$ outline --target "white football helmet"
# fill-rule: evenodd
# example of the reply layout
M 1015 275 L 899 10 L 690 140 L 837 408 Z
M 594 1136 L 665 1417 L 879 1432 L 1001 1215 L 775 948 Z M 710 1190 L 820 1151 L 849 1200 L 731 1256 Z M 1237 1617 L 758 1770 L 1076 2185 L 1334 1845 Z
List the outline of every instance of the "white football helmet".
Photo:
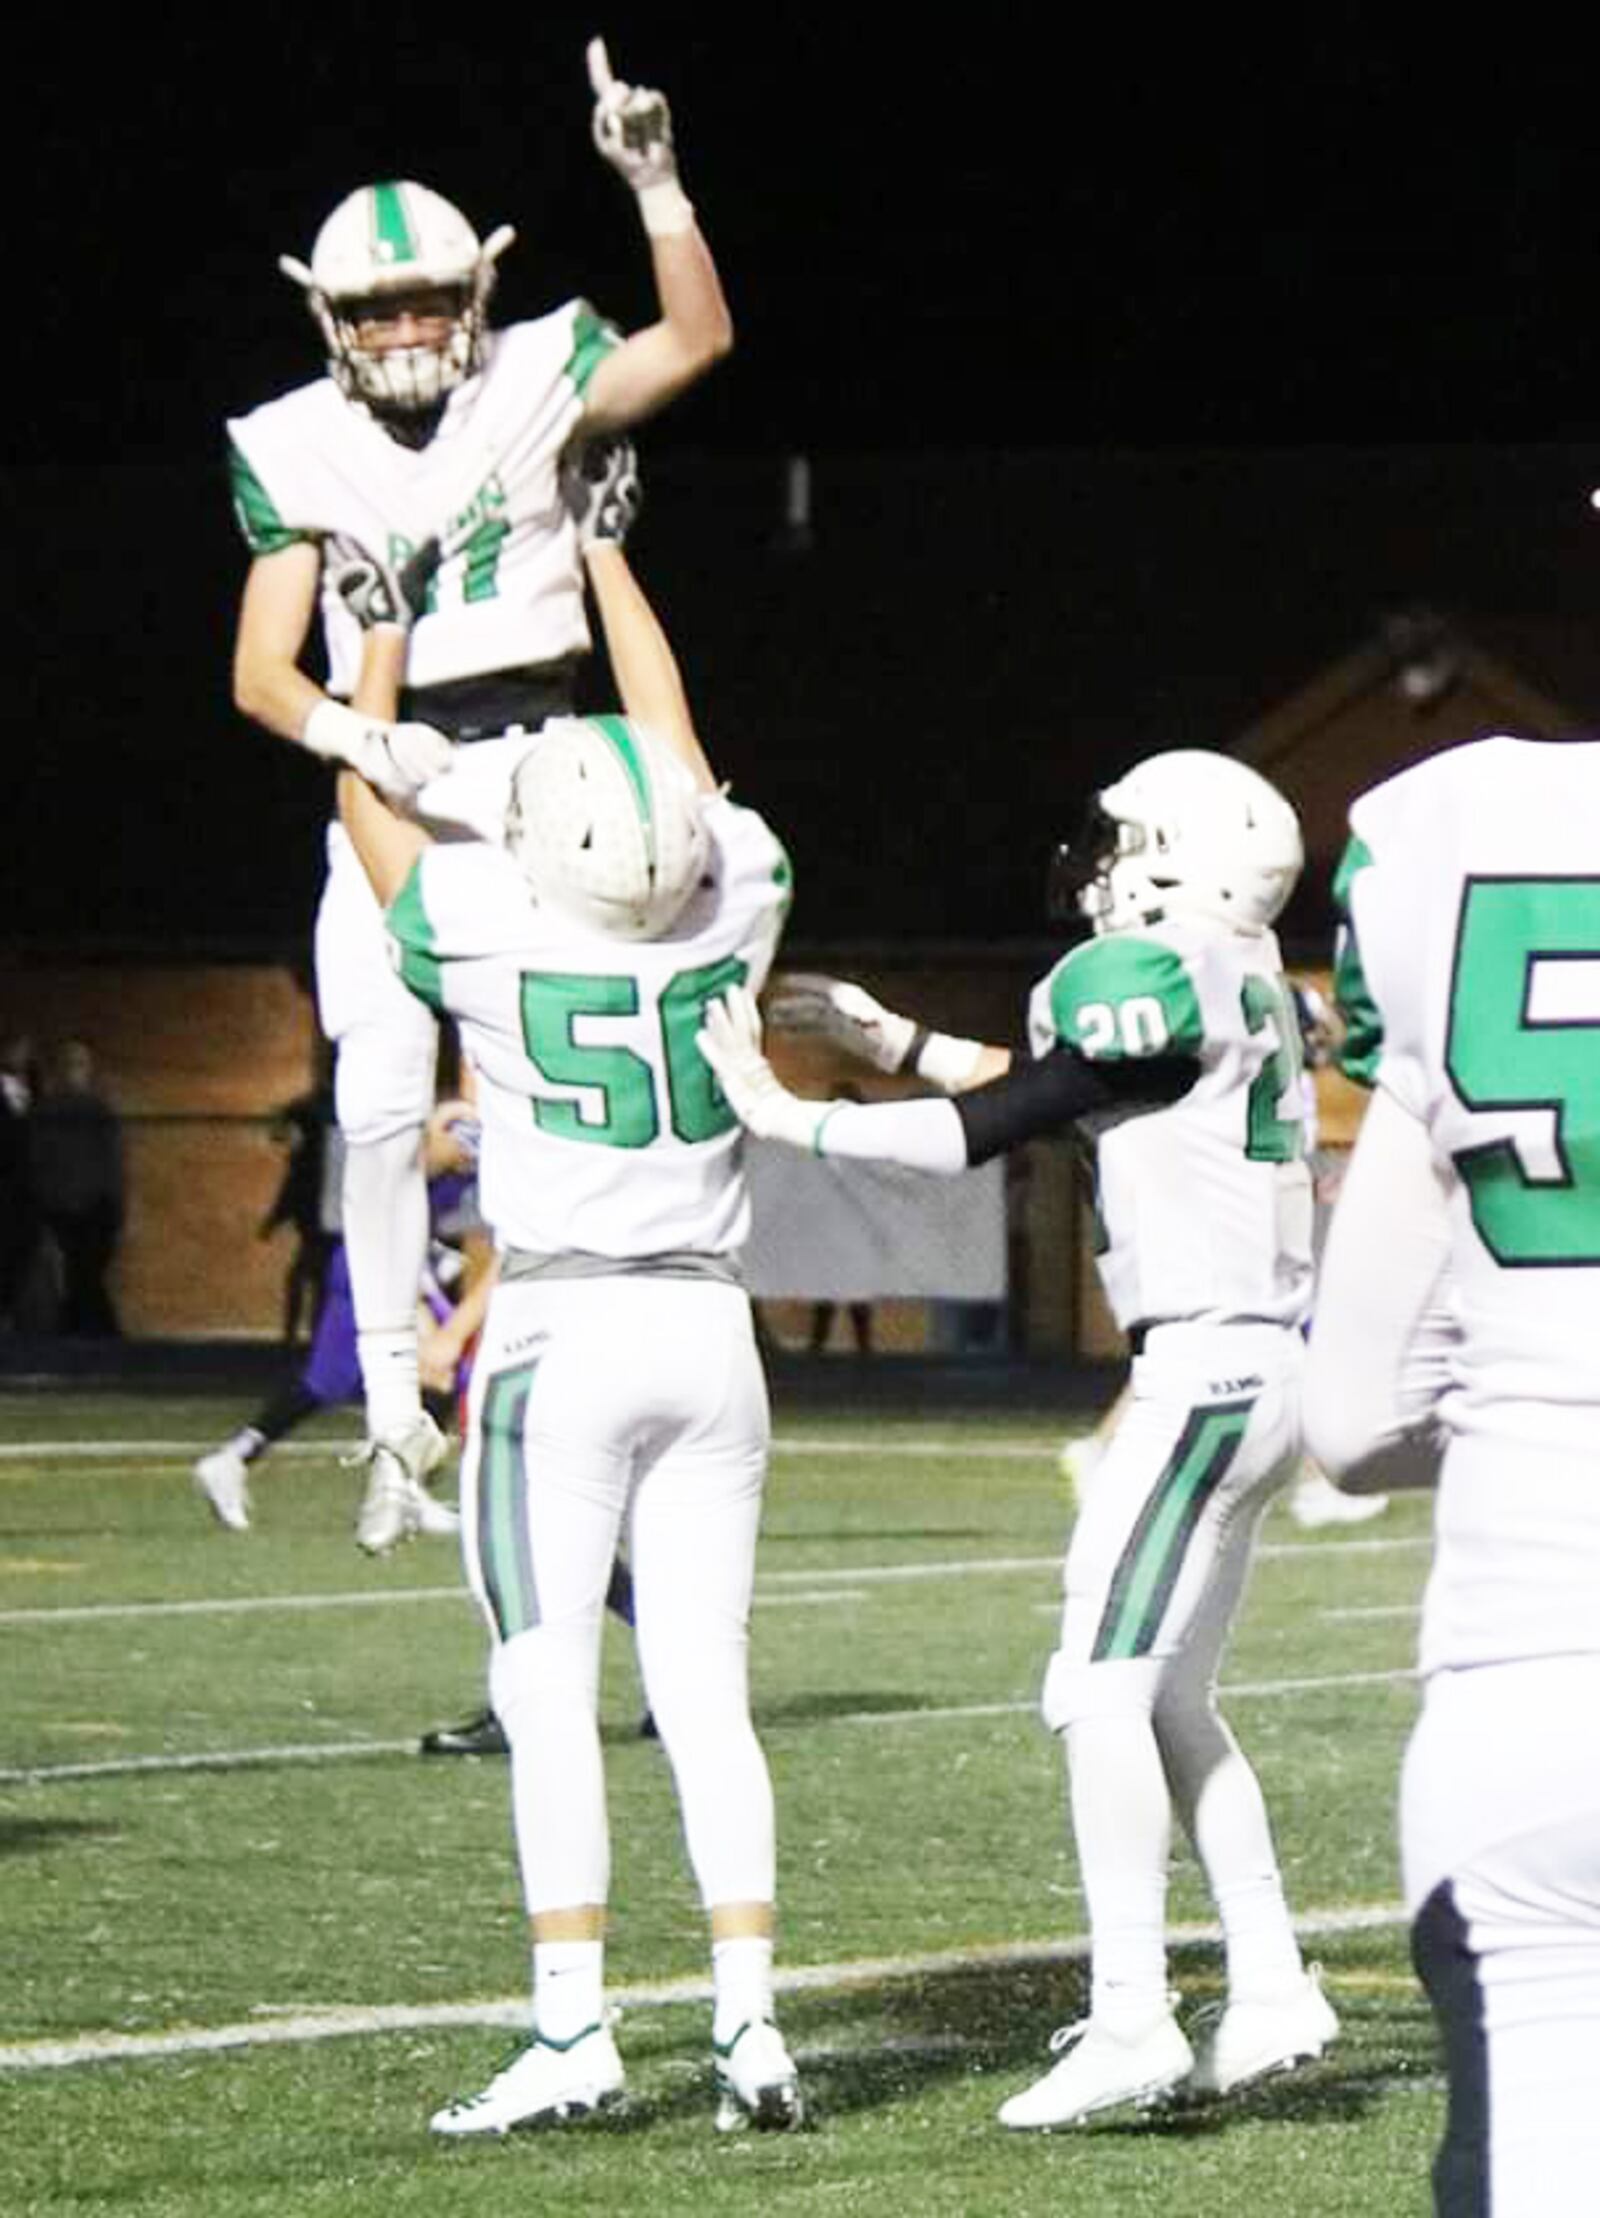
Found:
M 659 739 L 620 715 L 551 719 L 515 769 L 507 820 L 507 844 L 537 899 L 585 926 L 625 939 L 654 939 L 669 931 L 707 874 L 710 843 L 700 794 L 686 769 Z
M 280 257 L 280 269 L 302 287 L 327 344 L 330 375 L 347 395 L 381 411 L 415 412 L 432 408 L 480 366 L 485 349 L 486 309 L 494 285 L 496 261 L 515 236 L 510 226 L 501 226 L 483 243 L 458 208 L 425 186 L 408 180 L 373 183 L 350 193 L 323 223 L 315 240 L 309 267 L 291 256 Z M 409 296 L 443 296 L 451 326 L 444 347 L 407 346 L 380 351 L 358 345 L 357 330 L 362 317 L 390 313 Z
M 1085 831 L 1071 847 L 1060 850 L 1053 871 L 1053 893 L 1067 896 L 1099 935 L 1134 928 L 1169 915 L 1201 916 L 1254 933 L 1270 927 L 1291 895 L 1305 860 L 1299 822 L 1291 804 L 1259 773 L 1230 757 L 1205 750 L 1176 750 L 1149 757 L 1095 796 Z

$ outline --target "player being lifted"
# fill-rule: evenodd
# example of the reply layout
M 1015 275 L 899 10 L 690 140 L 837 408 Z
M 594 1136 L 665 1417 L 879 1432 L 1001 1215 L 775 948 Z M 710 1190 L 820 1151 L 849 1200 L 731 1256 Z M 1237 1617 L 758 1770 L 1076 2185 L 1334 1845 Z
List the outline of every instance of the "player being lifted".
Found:
M 1335 976 L 1352 1072 L 1375 1086 L 1330 1225 L 1308 1365 L 1305 1424 L 1313 1453 L 1336 1480 L 1359 1489 L 1438 1483 L 1435 1547 L 1420 1628 L 1421 1711 L 1404 1761 L 1400 1801 L 1402 1866 L 1413 1953 L 1439 2025 L 1450 2087 L 1446 2126 L 1432 2176 L 1439 2218 L 1576 2218 L 1593 2206 L 1600 2133 L 1600 1749 L 1593 1724 L 1600 1699 L 1600 817 L 1600 743 L 1497 738 L 1472 742 L 1408 768 L 1355 801 L 1339 887 L 1347 914 Z
M 571 523 L 556 494 L 558 461 L 569 444 L 652 414 L 704 374 L 731 345 L 731 324 L 713 261 L 679 181 L 666 100 L 613 79 L 602 43 L 589 47 L 596 145 L 634 191 L 650 245 L 660 319 L 625 339 L 581 300 L 494 331 L 486 319 L 498 259 L 514 235 L 503 226 L 483 241 L 450 202 L 414 181 L 374 183 L 349 194 L 320 228 L 308 266 L 285 257 L 327 345 L 327 374 L 229 422 L 235 510 L 252 557 L 237 624 L 233 682 L 238 707 L 269 730 L 327 760 L 352 763 L 402 807 L 470 743 L 570 710 L 576 674 L 590 646 L 582 572 Z M 343 1218 L 360 1340 L 370 1471 L 357 1537 L 374 1554 L 444 1517 L 423 1484 L 443 1445 L 420 1400 L 413 1315 L 426 1247 L 426 1205 L 419 1150 L 437 1063 L 434 1019 L 395 982 L 371 892 L 335 823 L 315 938 L 319 1019 L 337 1048 L 336 1111 L 346 1143 Z M 331 582 L 329 555 L 354 542 L 393 573 L 428 540 L 443 546 L 413 638 L 407 683 L 393 717 L 366 718 L 348 706 L 361 652 L 358 626 Z M 319 604 L 327 668 L 326 690 L 300 666 Z
M 680 1798 L 687 1848 L 711 1925 L 718 2124 L 790 2128 L 802 2119 L 797 2073 L 773 2021 L 774 1815 L 769 1776 L 747 1705 L 748 1622 L 769 1435 L 766 1390 L 737 1259 L 749 1222 L 740 1130 L 694 1043 L 708 996 L 735 982 L 761 987 L 789 906 L 789 865 L 763 820 L 716 789 L 668 645 L 610 529 L 617 511 L 605 478 L 595 481 L 584 558 L 626 715 L 554 720 L 534 739 L 499 743 L 514 759 L 502 842 L 436 843 L 353 773 L 339 783 L 343 822 L 387 916 L 407 988 L 456 1021 L 479 1084 L 482 1210 L 495 1231 L 499 1264 L 471 1384 L 461 1512 L 468 1577 L 491 1628 L 490 1692 L 510 1743 L 514 1826 L 533 1938 L 533 2037 L 481 2093 L 446 2105 L 431 2123 L 445 2137 L 491 2134 L 609 2106 L 623 2091 L 623 2067 L 604 2016 L 602 1964 L 610 1854 L 596 1707 L 603 1603 L 620 1534 L 628 1534 L 640 1670 Z M 373 631 L 372 674 L 404 663 L 404 630 Z
M 1309 1308 L 1311 1199 L 1302 1150 L 1299 1039 L 1272 925 L 1297 880 L 1303 853 L 1294 811 L 1263 778 L 1222 755 L 1180 750 L 1148 758 L 1098 795 L 1082 838 L 1056 858 L 1054 913 L 1088 916 L 1095 936 L 1066 954 L 1033 990 L 1027 1019 L 1033 1059 L 926 1030 L 839 981 L 816 980 L 786 1011 L 887 1071 L 913 1072 L 956 1098 L 861 1105 L 799 1100 L 782 1087 L 761 1052 L 759 1015 L 747 988 L 712 1003 L 701 1042 L 729 1100 L 752 1132 L 816 1151 L 954 1174 L 1024 1140 L 1076 1126 L 1094 1150 L 1106 1294 L 1135 1354 L 1127 1408 L 1086 1488 L 1067 1554 L 1060 1640 L 1044 1681 L 1043 1717 L 1065 1743 L 1073 1829 L 1088 1911 L 1092 1956 L 1089 2018 L 1055 2037 L 1061 2060 L 999 2111 L 1006 2127 L 1048 2129 L 1187 2089 L 1219 2092 L 1322 2051 L 1337 2023 L 1294 1939 L 1259 1783 L 1214 1700 L 1217 1671 L 1265 1506 L 1299 1461 L 1302 1327 Z M 1228 1999 L 1197 2055 L 1173 2011 L 1163 1936 L 1173 1807 L 1193 1842 L 1223 1925 Z

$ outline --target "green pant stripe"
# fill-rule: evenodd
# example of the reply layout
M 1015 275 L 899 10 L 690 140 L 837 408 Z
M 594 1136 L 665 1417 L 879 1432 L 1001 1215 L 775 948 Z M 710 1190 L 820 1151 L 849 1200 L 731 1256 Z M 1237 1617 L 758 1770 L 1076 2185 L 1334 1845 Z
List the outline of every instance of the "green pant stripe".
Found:
M 1122 1660 L 1145 1655 L 1154 1643 L 1200 1517 L 1232 1463 L 1255 1405 L 1251 1399 L 1193 1409 L 1166 1467 L 1143 1510 L 1118 1563 L 1092 1652 L 1091 1661 Z
M 479 1470 L 477 1537 L 481 1574 L 496 1627 L 502 1641 L 539 1623 L 537 1587 L 529 1544 L 526 1511 L 525 1419 L 537 1365 L 532 1363 L 495 1375 L 484 1395 Z

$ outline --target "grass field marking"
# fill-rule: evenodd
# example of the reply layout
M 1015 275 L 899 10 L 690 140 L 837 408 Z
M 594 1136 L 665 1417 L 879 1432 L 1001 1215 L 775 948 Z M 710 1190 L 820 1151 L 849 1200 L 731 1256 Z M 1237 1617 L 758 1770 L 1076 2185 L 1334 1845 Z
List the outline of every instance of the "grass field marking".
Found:
M 465 1586 L 338 1590 L 320 1594 L 199 1598 L 174 1601 L 48 1605 L 0 1610 L 0 1627 L 93 1621 L 101 1619 L 217 1615 L 359 1607 L 469 1599 Z M 836 1589 L 986 1575 L 1059 1574 L 1062 1558 L 1059 1552 L 1046 1555 L 939 1559 L 920 1563 L 780 1569 L 763 1572 L 757 1582 L 756 1601 L 771 1606 L 783 1597 L 772 1589 L 802 1588 L 817 1602 Z M 1431 1547 L 1430 1539 L 1393 1538 L 1382 1541 L 1349 1540 L 1261 1547 L 1256 1559 L 1279 1560 L 1311 1554 L 1413 1552 Z
M 135 2061 L 354 2036 L 472 2026 L 525 2028 L 530 2002 L 523 1996 L 427 2005 L 351 2006 L 264 2013 L 259 2018 L 220 2027 L 182 2027 L 152 2034 L 98 2034 L 0 2045 L 0 2070 L 43 2071 L 109 2061 Z M 912 1956 L 852 1960 L 775 1969 L 774 1986 L 778 1994 L 848 1990 L 981 1969 L 1025 1969 L 1087 1958 L 1087 1936 L 1075 1935 L 1048 1940 L 984 1945 Z M 1310 1912 L 1294 1921 L 1303 1942 L 1393 1928 L 1407 1922 L 1401 1905 L 1386 1902 Z M 607 2005 L 621 2011 L 711 2001 L 711 1983 L 703 1974 L 623 1986 L 607 1992 Z M 1221 1937 L 1215 1924 L 1186 1924 L 1168 1928 L 1168 1946 L 1215 1945 Z
M 770 1441 L 773 1454 L 935 1458 L 966 1456 L 1003 1459 L 1049 1458 L 1056 1453 L 1057 1437 L 990 1439 L 833 1437 L 779 1434 Z M 0 1462 L 50 1461 L 76 1459 L 95 1461 L 132 1460 L 190 1463 L 216 1445 L 215 1440 L 124 1439 L 120 1440 L 44 1440 L 0 1443 Z M 344 1437 L 331 1436 L 275 1442 L 270 1452 L 274 1461 L 290 1458 L 326 1458 L 340 1454 L 349 1444 Z
M 338 1743 L 293 1743 L 250 1749 L 222 1749 L 177 1755 L 140 1756 L 0 1769 L 0 1787 L 35 1786 L 120 1776 L 160 1775 L 177 1772 L 210 1772 L 412 1754 L 417 1742 L 373 1739 Z M 1030 1715 L 1037 1711 L 1037 1700 L 1033 1699 L 894 1709 L 874 1708 L 836 1713 L 823 1720 L 764 1720 L 756 1704 L 756 1726 L 763 1736 L 838 1727 L 864 1728 L 950 1723 Z M 1223 1683 L 1218 1692 L 1223 1700 L 1276 1699 L 1305 1694 L 1414 1682 L 1416 1672 L 1410 1667 L 1301 1678 Z

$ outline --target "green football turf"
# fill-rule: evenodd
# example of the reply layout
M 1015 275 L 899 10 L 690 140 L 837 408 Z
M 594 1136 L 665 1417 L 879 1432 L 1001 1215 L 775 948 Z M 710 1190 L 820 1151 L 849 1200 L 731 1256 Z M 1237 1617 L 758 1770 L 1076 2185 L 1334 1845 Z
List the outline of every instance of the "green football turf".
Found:
M 781 2018 L 806 2077 L 815 2124 L 795 2138 L 712 2132 L 705 1942 L 662 1752 L 636 1735 L 641 1696 L 625 1630 L 609 1624 L 603 1703 L 615 1863 L 609 1969 L 631 2097 L 618 2121 L 465 2148 L 430 2141 L 428 2111 L 489 2075 L 514 2041 L 529 1976 L 501 1762 L 419 1761 L 417 1734 L 480 1701 L 484 1645 L 449 1542 L 421 1542 L 377 1565 L 354 1548 L 348 1422 L 312 1427 L 260 1469 L 252 1534 L 224 1535 L 191 1493 L 188 1466 L 242 1412 L 217 1396 L 37 1388 L 0 1393 L 0 1661 L 7 1697 L 0 1784 L 5 1979 L 0 1984 L 0 2209 L 5 2215 L 323 2213 L 342 2218 L 564 2211 L 907 2213 L 1422 2213 L 1443 2096 L 1431 2024 L 1410 1972 L 1397 1901 L 1394 1788 L 1416 1697 L 1409 1675 L 1427 1548 L 1428 1503 L 1402 1499 L 1374 1524 L 1305 1535 L 1275 1509 L 1224 1676 L 1225 1706 L 1263 1776 L 1290 1894 L 1345 2030 L 1321 2063 L 1223 2103 L 1041 2139 L 999 2130 L 996 2104 L 1045 2065 L 1049 2033 L 1083 2007 L 1082 1917 L 1058 1752 L 1034 1711 L 1053 1628 L 1070 1506 L 1054 1460 L 1062 1423 L 1034 1412 L 778 1409 L 758 1584 L 754 1698 L 779 1797 Z M 1174 1978 L 1190 2009 L 1218 1997 L 1220 1969 L 1203 1888 L 1180 1855 L 1171 1896 Z

